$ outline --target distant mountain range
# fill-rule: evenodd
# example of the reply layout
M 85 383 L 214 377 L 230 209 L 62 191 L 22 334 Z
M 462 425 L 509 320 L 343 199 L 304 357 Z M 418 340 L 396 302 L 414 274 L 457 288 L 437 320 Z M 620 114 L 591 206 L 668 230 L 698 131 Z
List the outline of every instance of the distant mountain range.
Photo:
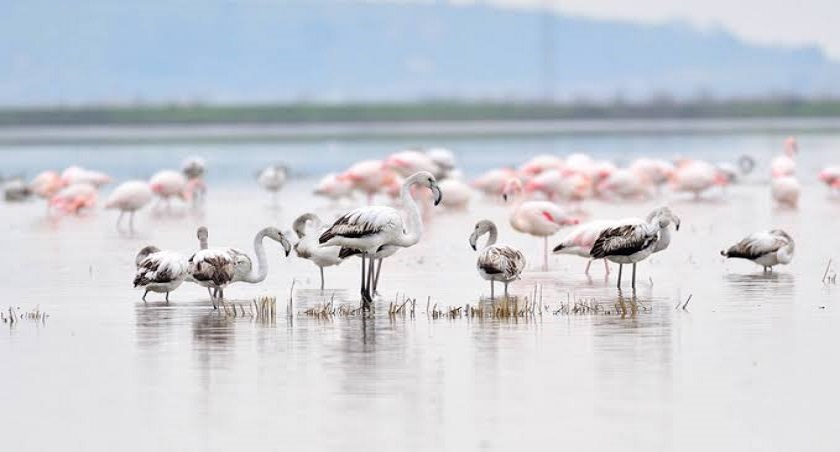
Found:
M 680 23 L 652 26 L 474 5 L 329 2 L 304 3 L 203 0 L 128 2 L 93 1 L 59 5 L 47 0 L 8 0 L 0 17 L 0 105 L 52 105 L 199 102 L 363 101 L 434 99 L 534 100 L 550 94 L 559 99 L 642 99 L 663 95 L 684 98 L 707 95 L 719 97 L 751 97 L 778 94 L 802 96 L 837 95 L 840 91 L 840 64 L 829 60 L 818 47 L 783 48 L 759 46 L 740 41 L 724 30 L 701 31 Z

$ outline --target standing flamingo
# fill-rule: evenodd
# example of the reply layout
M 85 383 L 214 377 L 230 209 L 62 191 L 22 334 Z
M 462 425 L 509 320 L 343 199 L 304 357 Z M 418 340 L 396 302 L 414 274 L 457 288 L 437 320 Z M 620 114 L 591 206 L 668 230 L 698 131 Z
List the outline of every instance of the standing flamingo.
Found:
M 353 188 L 362 192 L 367 196 L 367 201 L 368 205 L 372 204 L 374 195 L 388 188 L 396 179 L 397 175 L 392 171 L 384 166 L 383 162 L 379 160 L 366 160 L 354 164 L 339 176 L 340 180 L 349 182 Z
M 771 191 L 773 199 L 780 205 L 786 207 L 797 208 L 801 190 L 801 185 L 795 176 L 782 176 L 771 179 Z
M 272 199 L 272 203 L 276 204 L 279 191 L 284 187 L 287 177 L 287 167 L 280 165 L 271 165 L 262 170 L 257 177 L 258 184 L 265 190 L 271 193 Z
M 410 192 L 412 186 L 416 184 L 429 188 L 433 193 L 435 206 L 441 202 L 442 194 L 433 175 L 427 172 L 418 172 L 407 178 L 403 184 L 400 192 L 401 206 L 407 213 L 408 224 L 404 225 L 403 218 L 399 210 L 391 207 L 379 206 L 371 206 L 358 208 L 343 215 L 319 237 L 319 243 L 323 246 L 339 246 L 362 251 L 361 286 L 360 290 L 364 309 L 369 309 L 372 301 L 371 292 L 374 269 L 374 261 L 372 257 L 384 244 L 399 247 L 409 247 L 418 243 L 422 235 L 423 227 L 418 206 Z M 365 275 L 365 260 L 369 256 L 367 279 Z
M 419 171 L 425 171 L 437 176 L 441 171 L 439 166 L 434 162 L 430 156 L 422 152 L 414 150 L 406 150 L 389 155 L 383 162 L 384 166 L 394 171 L 402 177 L 407 177 Z
M 98 195 L 96 187 L 88 183 L 75 183 L 60 190 L 49 199 L 49 207 L 54 208 L 63 213 L 71 213 L 78 214 L 82 209 L 91 208 L 95 205 Z
M 763 267 L 764 271 L 772 270 L 773 266 L 780 264 L 787 265 L 792 261 L 795 249 L 795 243 L 791 236 L 782 230 L 777 230 L 764 231 L 751 234 L 726 250 L 721 251 L 721 255 L 727 258 L 739 258 L 749 260 Z
M 522 177 L 529 179 L 546 171 L 554 170 L 558 171 L 564 168 L 564 161 L 559 157 L 548 154 L 541 154 L 533 157 L 520 166 L 517 173 Z
M 316 185 L 314 189 L 314 194 L 316 195 L 325 197 L 333 201 L 337 201 L 343 198 L 352 198 L 352 186 L 348 181 L 340 179 L 336 173 L 327 173 Z
M 92 185 L 98 188 L 112 182 L 111 177 L 101 172 L 86 169 L 76 166 L 70 166 L 63 171 L 61 175 L 61 180 L 65 186 L 75 184 L 83 183 Z
M 833 166 L 828 166 L 821 170 L 818 175 L 818 179 L 829 187 L 829 190 L 833 190 L 840 187 L 840 165 L 831 165 Z
M 568 216 L 560 207 L 553 203 L 546 201 L 526 201 L 522 199 L 523 186 L 520 180 L 515 178 L 509 180 L 504 189 L 502 195 L 504 200 L 515 199 L 510 218 L 510 224 L 516 231 L 543 238 L 543 271 L 548 271 L 548 237 L 554 234 L 564 226 L 578 224 L 579 220 Z
M 591 256 L 591 251 L 594 244 L 602 232 L 606 229 L 613 226 L 616 222 L 608 220 L 601 220 L 584 223 L 574 227 L 570 231 L 553 250 L 553 254 L 567 254 L 580 256 L 588 259 L 584 274 L 588 275 L 592 261 L 595 260 Z M 609 275 L 610 271 L 608 262 L 604 259 L 605 274 Z
M 635 291 L 636 269 L 636 264 L 654 253 L 666 249 L 670 243 L 670 233 L 668 227 L 673 221 L 678 232 L 681 220 L 666 207 L 656 209 L 650 213 L 645 221 L 637 219 L 624 220 L 617 222 L 615 226 L 605 229 L 598 237 L 592 247 L 590 256 L 595 259 L 605 259 L 619 264 L 617 287 L 621 288 L 622 269 L 624 264 L 633 264 L 632 287 Z
M 263 240 L 267 238 L 279 242 L 283 247 L 287 257 L 291 250 L 291 245 L 282 232 L 273 227 L 266 227 L 258 232 L 254 238 L 253 244 L 258 266 L 254 268 L 252 259 L 244 252 L 234 248 L 210 248 L 201 250 L 195 253 L 189 260 L 188 272 L 192 279 L 204 287 L 214 289 L 214 294 L 211 299 L 213 306 L 217 309 L 217 302 L 224 302 L 224 290 L 229 284 L 240 281 L 254 284 L 264 281 L 267 276 L 268 268 Z
M 472 190 L 469 185 L 458 179 L 444 179 L 439 182 L 439 186 L 442 192 L 444 192 L 448 195 L 442 201 L 442 206 L 448 209 L 459 210 L 466 209 L 472 196 Z
M 473 250 L 477 250 L 477 241 L 483 234 L 488 234 L 488 239 L 478 256 L 476 265 L 480 276 L 491 283 L 491 299 L 495 299 L 494 288 L 495 281 L 501 281 L 504 285 L 504 295 L 508 298 L 508 286 L 510 282 L 519 279 L 526 266 L 525 258 L 522 252 L 508 245 L 496 244 L 498 234 L 496 225 L 491 220 L 482 220 L 477 223 L 474 230 L 469 239 L 469 243 Z
M 182 172 L 187 179 L 192 188 L 193 200 L 194 206 L 203 203 L 206 197 L 206 193 L 207 189 L 204 180 L 204 176 L 206 172 L 206 162 L 203 158 L 196 156 L 189 156 L 182 163 Z
M 191 186 L 185 176 L 181 172 L 170 170 L 163 170 L 154 174 L 149 181 L 149 186 L 154 194 L 159 197 L 158 204 L 165 201 L 168 209 L 171 207 L 171 198 L 178 197 L 187 202 L 191 201 L 192 197 L 192 193 Z
M 498 198 L 501 194 L 507 181 L 516 176 L 515 171 L 509 168 L 500 168 L 498 169 L 493 169 L 482 174 L 471 182 L 472 187 L 482 192 L 487 196 L 493 198 Z
M 796 163 L 794 158 L 798 152 L 798 143 L 796 139 L 791 136 L 784 141 L 783 155 L 778 156 L 773 159 L 771 163 L 771 175 L 773 178 L 794 175 L 796 168 Z
M 728 179 L 722 174 L 718 170 L 715 166 L 703 161 L 695 160 L 697 161 L 690 161 L 682 162 L 671 176 L 671 190 L 678 192 L 688 192 L 693 193 L 695 200 L 700 198 L 701 193 L 716 185 L 721 186 L 728 184 Z
M 48 199 L 58 192 L 64 185 L 59 174 L 54 171 L 44 171 L 35 176 L 29 183 L 29 186 L 33 193 L 41 198 Z
M 125 213 L 129 212 L 129 228 L 133 233 L 134 229 L 133 222 L 136 211 L 142 208 L 150 202 L 152 198 L 152 192 L 148 184 L 143 181 L 128 181 L 118 186 L 110 195 L 106 201 L 105 206 L 106 209 L 116 209 L 120 211 L 117 221 L 117 229 L 120 229 L 122 219 Z
M 147 246 L 140 251 L 136 258 L 137 269 L 133 283 L 135 288 L 139 287 L 145 289 L 142 299 L 146 303 L 146 296 L 150 291 L 166 294 L 165 301 L 169 303 L 169 293 L 179 287 L 187 277 L 187 263 L 185 257 L 179 253 L 170 251 L 162 251 L 153 246 Z
M 320 273 L 320 289 L 324 291 L 324 267 L 334 266 L 340 264 L 343 260 L 339 257 L 340 247 L 323 247 L 319 246 L 318 239 L 323 230 L 322 223 L 319 217 L 312 213 L 307 213 L 298 217 L 293 224 L 293 229 L 300 240 L 293 247 L 298 257 L 309 260 L 319 267 Z

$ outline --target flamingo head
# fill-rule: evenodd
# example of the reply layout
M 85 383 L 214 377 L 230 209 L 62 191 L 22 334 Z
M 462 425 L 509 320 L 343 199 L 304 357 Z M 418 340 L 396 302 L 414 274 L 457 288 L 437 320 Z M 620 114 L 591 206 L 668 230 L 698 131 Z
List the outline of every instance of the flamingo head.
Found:
M 505 202 L 510 198 L 522 193 L 523 189 L 523 185 L 520 179 L 516 178 L 510 178 L 504 185 L 502 189 L 502 197 Z
M 264 236 L 280 243 L 284 250 L 285 256 L 289 256 L 292 246 L 290 242 L 282 232 L 278 229 L 274 227 L 267 227 L 263 231 Z
M 660 227 L 664 228 L 673 223 L 677 231 L 679 231 L 681 223 L 681 219 L 677 216 L 673 214 L 669 207 L 664 206 L 654 210 L 648 215 L 647 220 L 649 222 L 657 221 Z
M 790 157 L 792 157 L 798 153 L 798 142 L 796 138 L 792 136 L 790 136 L 785 139 L 784 144 L 784 153 Z
M 420 171 L 409 177 L 406 182 L 410 184 L 417 183 L 430 189 L 434 198 L 434 204 L 435 206 L 439 205 L 442 200 L 442 193 L 434 176 L 430 173 L 426 171 Z
M 486 233 L 496 230 L 496 226 L 489 220 L 482 220 L 477 223 L 473 232 L 469 238 L 469 243 L 473 250 L 477 250 L 477 242 L 480 237 Z M 491 233 L 491 238 L 493 235 Z

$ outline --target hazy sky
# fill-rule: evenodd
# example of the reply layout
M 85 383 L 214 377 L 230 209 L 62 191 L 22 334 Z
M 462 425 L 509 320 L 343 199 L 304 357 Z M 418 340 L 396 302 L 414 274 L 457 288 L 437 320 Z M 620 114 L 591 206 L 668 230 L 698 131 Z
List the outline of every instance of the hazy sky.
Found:
M 834 60 L 840 60 L 840 33 L 837 28 L 840 23 L 840 1 L 835 0 L 596 0 L 448 0 L 454 3 L 469 3 L 482 2 L 518 6 L 552 5 L 563 12 L 592 17 L 649 22 L 660 22 L 672 20 L 684 20 L 702 27 L 722 26 L 735 34 L 752 42 L 790 45 L 815 44 L 821 46 Z

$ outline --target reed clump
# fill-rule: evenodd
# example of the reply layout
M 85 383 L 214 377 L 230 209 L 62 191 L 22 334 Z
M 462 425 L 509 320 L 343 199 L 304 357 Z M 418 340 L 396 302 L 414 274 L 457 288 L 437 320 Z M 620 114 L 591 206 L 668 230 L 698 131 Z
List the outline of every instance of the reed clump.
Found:
M 245 310 L 245 303 L 235 303 L 223 301 L 221 306 L 226 317 L 233 318 L 248 318 L 256 320 L 260 322 L 269 323 L 274 323 L 276 320 L 276 303 L 277 305 L 276 297 L 270 296 L 263 296 L 253 299 L 248 305 L 248 311 Z
M 5 310 L 0 310 L 0 319 L 3 323 L 12 325 L 18 323 L 23 320 L 26 320 L 44 323 L 49 316 L 47 313 L 40 310 L 39 306 L 36 306 L 33 310 L 29 311 L 21 312 L 20 307 L 14 308 L 10 306 Z

